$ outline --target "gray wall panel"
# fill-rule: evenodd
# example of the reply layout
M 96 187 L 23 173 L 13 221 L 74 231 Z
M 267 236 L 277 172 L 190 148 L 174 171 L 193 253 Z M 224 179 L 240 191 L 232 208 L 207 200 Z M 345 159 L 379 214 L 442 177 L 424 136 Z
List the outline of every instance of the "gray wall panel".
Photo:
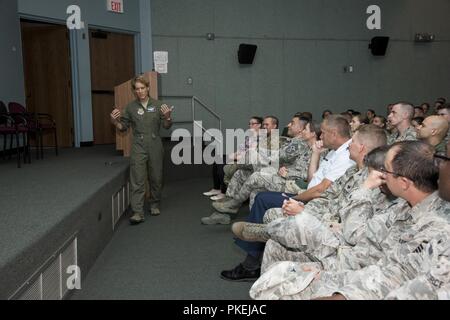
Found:
M 212 31 L 214 26 L 214 1 L 194 0 L 184 0 L 182 1 L 152 1 L 152 12 L 156 13 L 152 15 L 153 23 L 153 34 L 158 35 L 202 35 Z
M 316 117 L 320 116 L 323 108 L 327 107 L 338 113 L 348 108 L 364 109 L 371 107 L 384 115 L 386 103 L 406 99 L 418 104 L 424 101 L 433 101 L 439 96 L 448 95 L 449 79 L 447 72 L 449 65 L 449 37 L 450 29 L 445 21 L 445 14 L 449 12 L 450 4 L 444 0 L 426 2 L 418 0 L 378 1 L 381 11 L 382 30 L 370 30 L 366 29 L 367 7 L 375 3 L 368 0 L 286 0 L 240 1 L 236 0 L 190 1 L 183 4 L 173 0 L 152 0 L 154 38 L 162 50 L 168 50 L 171 57 L 168 75 L 164 75 L 161 85 L 161 93 L 184 94 L 190 90 L 200 98 L 205 97 L 223 117 L 227 127 L 246 126 L 248 115 L 275 113 L 283 123 L 289 120 L 291 115 L 302 108 L 313 112 Z M 237 50 L 240 43 L 251 43 L 259 45 L 253 66 L 240 66 L 237 61 Z M 373 57 L 368 48 L 371 37 L 385 35 L 392 37 L 385 57 Z M 433 32 L 438 40 L 433 43 L 417 44 L 412 41 L 416 32 Z M 190 87 L 185 84 L 187 75 L 195 75 L 194 86 Z M 215 32 L 216 38 L 213 42 L 204 38 L 204 32 Z M 343 67 L 350 65 L 354 67 L 354 73 L 343 73 Z M 166 28 L 166 20 L 181 21 Z M 187 15 L 194 18 L 185 23 Z
M 0 15 L 0 30 L 3 30 L 0 34 L 0 43 L 2 44 L 0 47 L 1 75 L 0 80 L 0 99 L 6 104 L 12 101 L 15 101 L 24 104 L 25 102 L 24 82 L 22 56 L 22 47 L 20 31 L 20 24 L 17 12 L 17 0 L 0 0 L 0 8 L 2 9 Z

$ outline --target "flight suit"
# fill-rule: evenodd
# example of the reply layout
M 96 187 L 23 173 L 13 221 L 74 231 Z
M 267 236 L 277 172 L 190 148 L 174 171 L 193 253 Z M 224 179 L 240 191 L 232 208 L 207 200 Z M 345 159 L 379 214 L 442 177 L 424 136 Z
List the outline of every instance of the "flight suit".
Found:
M 146 109 L 138 100 L 133 101 L 125 107 L 120 120 L 123 126 L 122 131 L 126 131 L 130 126 L 133 130 L 133 139 L 131 151 L 130 166 L 131 202 L 133 213 L 144 214 L 145 188 L 145 184 L 147 178 L 149 181 L 150 189 L 152 197 L 151 202 L 151 208 L 159 208 L 161 197 L 163 182 L 163 158 L 164 152 L 162 142 L 160 136 L 160 130 L 161 124 L 164 118 L 161 109 L 163 102 L 150 98 Z

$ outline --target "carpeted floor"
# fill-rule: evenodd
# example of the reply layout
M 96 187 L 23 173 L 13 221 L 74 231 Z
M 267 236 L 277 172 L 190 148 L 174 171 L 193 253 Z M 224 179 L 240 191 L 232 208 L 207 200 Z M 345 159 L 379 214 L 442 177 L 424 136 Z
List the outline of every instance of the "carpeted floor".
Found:
M 31 164 L 22 164 L 22 168 L 17 168 L 17 163 L 15 159 L 0 161 L 0 268 L 27 247 L 42 237 L 62 221 L 78 206 L 84 202 L 100 188 L 110 181 L 112 175 L 125 171 L 129 165 L 129 160 L 122 157 L 115 151 L 113 146 L 99 146 L 94 148 L 72 149 L 61 149 L 57 158 L 52 150 L 46 150 L 44 160 L 38 160 L 34 159 L 34 151 Z
M 71 299 L 186 299 L 190 300 L 207 299 L 249 299 L 249 290 L 252 284 L 247 282 L 235 283 L 222 280 L 219 275 L 222 270 L 234 268 L 246 256 L 234 243 L 229 226 L 203 226 L 199 219 L 212 213 L 211 201 L 201 194 L 211 188 L 210 168 L 205 166 L 175 166 L 169 164 L 165 168 L 166 185 L 164 191 L 161 217 L 148 217 L 146 223 L 136 226 L 130 226 L 126 216 L 119 224 L 113 237 L 88 274 L 83 274 L 82 290 L 72 295 Z M 18 170 L 15 159 L 0 161 L 0 189 L 2 232 L 2 261 L 14 255 L 18 248 L 26 247 L 34 238 L 41 236 L 47 223 L 59 223 L 61 209 L 93 193 L 95 189 L 104 184 L 110 170 L 120 170 L 129 163 L 111 146 L 98 146 L 94 148 L 72 149 L 62 149 L 59 158 L 50 150 L 46 150 L 45 159 L 37 161 L 33 157 L 33 163 Z M 238 219 L 243 220 L 248 210 L 247 204 L 241 209 Z M 79 179 L 81 169 L 87 178 Z
M 249 299 L 249 290 L 252 284 L 247 282 L 236 283 L 222 280 L 219 276 L 221 270 L 233 268 L 246 256 L 234 244 L 229 226 L 205 226 L 200 224 L 200 218 L 212 212 L 211 201 L 201 194 L 211 187 L 210 179 L 197 179 L 188 181 L 173 182 L 165 187 L 161 216 L 155 217 L 147 216 L 146 222 L 137 226 L 130 226 L 127 220 L 122 221 L 113 238 L 101 255 L 82 284 L 82 289 L 73 295 L 72 299 L 168 299 L 179 300 L 190 299 L 194 300 L 201 299 Z M 243 219 L 248 210 L 247 206 L 240 211 L 238 218 Z

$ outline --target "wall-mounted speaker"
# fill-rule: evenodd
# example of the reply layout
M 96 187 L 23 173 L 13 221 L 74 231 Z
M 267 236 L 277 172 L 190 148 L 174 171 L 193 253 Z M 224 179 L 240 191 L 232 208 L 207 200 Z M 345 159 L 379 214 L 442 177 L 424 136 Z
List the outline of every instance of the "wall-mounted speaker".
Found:
M 383 37 L 380 36 L 372 38 L 371 43 L 369 46 L 369 48 L 374 56 L 384 56 L 386 53 L 390 37 Z
M 238 56 L 238 60 L 240 64 L 252 64 L 256 53 L 257 47 L 256 45 L 248 44 L 240 44 L 239 47 Z

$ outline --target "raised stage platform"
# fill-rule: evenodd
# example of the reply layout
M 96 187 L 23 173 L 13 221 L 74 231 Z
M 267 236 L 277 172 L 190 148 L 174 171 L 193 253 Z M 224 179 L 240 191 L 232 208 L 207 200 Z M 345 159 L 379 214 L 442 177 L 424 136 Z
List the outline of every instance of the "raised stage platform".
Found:
M 63 149 L 57 158 L 49 149 L 43 160 L 35 160 L 18 170 L 15 160 L 0 163 L 0 299 L 40 298 L 55 299 L 63 298 L 68 292 L 66 281 L 75 271 L 67 273 L 69 266 L 78 266 L 83 270 L 88 270 L 110 239 L 113 232 L 113 226 L 125 210 L 128 199 L 129 160 L 122 157 L 115 150 L 113 145 L 80 149 Z
M 51 149 L 46 151 L 44 160 L 34 161 L 18 169 L 14 158 L 9 161 L 0 161 L 0 299 L 60 299 L 64 298 L 87 299 L 248 299 L 249 284 L 224 281 L 219 276 L 221 270 L 232 267 L 243 258 L 243 253 L 233 244 L 230 226 L 202 226 L 199 219 L 212 213 L 211 201 L 201 194 L 212 186 L 211 168 L 207 166 L 174 166 L 170 160 L 170 151 L 174 144 L 165 140 L 166 158 L 164 172 L 166 184 L 163 196 L 163 214 L 158 217 L 151 217 L 142 225 L 131 227 L 125 218 L 119 219 L 128 202 L 128 187 L 129 161 L 121 156 L 113 146 L 101 146 L 77 149 L 63 149 L 57 158 Z M 72 281 L 75 270 L 70 266 L 77 266 L 81 269 L 82 290 L 69 290 L 67 283 L 76 287 L 77 283 Z M 239 218 L 244 218 L 249 208 L 243 207 Z

